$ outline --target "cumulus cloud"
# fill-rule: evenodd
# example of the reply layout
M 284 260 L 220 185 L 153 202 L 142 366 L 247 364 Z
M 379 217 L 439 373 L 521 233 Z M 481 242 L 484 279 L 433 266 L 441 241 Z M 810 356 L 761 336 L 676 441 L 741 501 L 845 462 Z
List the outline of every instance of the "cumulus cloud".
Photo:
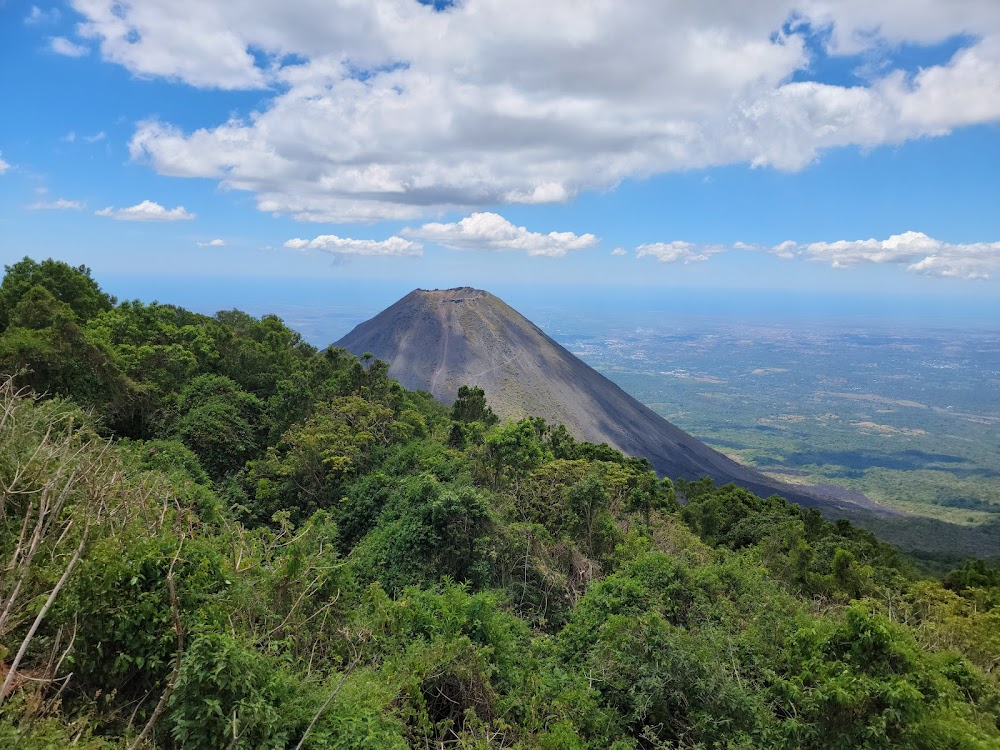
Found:
M 409 241 L 396 235 L 382 241 L 363 239 L 342 238 L 335 235 L 320 235 L 311 240 L 296 238 L 288 240 L 284 244 L 285 248 L 296 250 L 316 250 L 326 253 L 342 256 L 419 256 L 423 254 L 423 247 L 420 243 Z
M 663 263 L 685 263 L 706 261 L 713 255 L 724 252 L 726 248 L 720 245 L 699 245 L 684 241 L 673 241 L 668 243 L 653 243 L 640 245 L 636 249 L 636 258 L 652 257 Z
M 904 265 L 908 271 L 932 276 L 977 279 L 989 278 L 990 274 L 1000 268 L 1000 242 L 950 243 L 932 238 L 921 232 L 909 231 L 882 240 L 872 239 L 850 241 L 820 242 L 799 246 L 800 255 L 811 260 L 825 262 L 836 268 L 846 268 L 866 263 Z
M 2 158 L 2 152 L 0 152 L 0 175 L 4 174 L 11 166 L 9 163 Z
M 29 205 L 29 208 L 35 210 L 80 210 L 85 207 L 85 203 L 81 201 L 59 198 L 52 201 L 40 201 Z
M 207 242 L 202 242 L 200 241 L 196 243 L 198 247 L 220 247 L 225 246 L 224 240 L 220 239 L 214 239 Z
M 141 76 L 157 76 L 203 88 L 269 90 L 260 110 L 193 131 L 162 120 L 140 123 L 130 143 L 131 155 L 163 174 L 214 179 L 227 188 L 252 192 L 261 210 L 316 222 L 402 220 L 494 205 L 567 201 L 581 190 L 612 187 L 625 178 L 736 163 L 795 170 L 805 168 L 830 147 L 870 147 L 948 133 L 959 126 L 1000 121 L 1000 4 L 993 0 L 922 3 L 916 13 L 911 0 L 759 0 L 731 4 L 638 0 L 626 4 L 567 0 L 486 0 L 455 4 L 443 12 L 414 1 L 288 0 L 278 5 L 268 0 L 146 0 L 141 3 L 71 0 L 84 19 L 77 33 L 99 45 L 102 56 Z M 834 54 L 894 49 L 903 44 L 934 44 L 963 35 L 969 40 L 949 60 L 915 71 L 889 68 L 862 85 L 834 85 L 811 79 L 815 44 Z
M 830 32 L 829 45 L 831 52 L 842 54 L 862 52 L 878 43 L 895 45 L 902 43 L 931 44 L 958 33 L 979 34 L 995 33 L 1000 25 L 1000 8 L 991 0 L 965 0 L 961 2 L 921 3 L 917 13 L 912 0 L 880 0 L 876 3 L 866 0 L 809 0 L 801 5 L 805 10 L 804 18 Z
M 628 253 L 624 248 L 620 247 L 616 247 L 611 253 L 612 256 L 626 256 Z
M 498 214 L 480 211 L 453 223 L 428 223 L 417 229 L 406 229 L 404 233 L 456 250 L 521 251 L 533 256 L 561 257 L 570 251 L 593 247 L 599 240 L 592 234 L 577 235 L 571 232 L 552 232 L 545 234 L 530 231 L 523 227 L 516 226 Z
M 178 206 L 172 209 L 168 209 L 157 203 L 149 200 L 145 200 L 137 205 L 125 208 L 117 209 L 109 207 L 96 211 L 95 215 L 111 218 L 116 220 L 135 221 L 158 221 L 165 222 L 169 221 L 192 220 L 196 215 L 187 211 L 183 206 Z
M 64 56 L 76 58 L 84 56 L 89 53 L 89 49 L 85 46 L 77 44 L 64 37 L 54 37 L 50 39 L 50 50 L 55 53 Z
M 844 240 L 805 243 L 788 240 L 773 246 L 769 246 L 738 241 L 731 245 L 731 249 L 767 253 L 789 260 L 796 259 L 827 263 L 834 268 L 850 268 L 865 264 L 900 265 L 910 272 L 945 278 L 986 279 L 994 272 L 1000 270 L 1000 242 L 951 243 L 933 238 L 921 232 L 908 231 L 883 239 Z M 636 248 L 636 257 L 653 257 L 662 262 L 669 263 L 703 261 L 728 249 L 721 245 L 699 245 L 682 241 L 642 245 Z

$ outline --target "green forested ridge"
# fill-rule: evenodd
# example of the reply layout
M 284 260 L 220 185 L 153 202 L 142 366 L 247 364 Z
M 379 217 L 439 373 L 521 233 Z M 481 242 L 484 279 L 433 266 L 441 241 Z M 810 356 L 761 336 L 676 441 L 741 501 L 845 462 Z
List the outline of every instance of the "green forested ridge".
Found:
M 450 411 L 423 393 L 407 392 L 389 378 L 384 363 L 309 346 L 277 319 L 230 311 L 206 318 L 169 305 L 116 302 L 99 290 L 86 269 L 26 259 L 8 268 L 0 296 L 0 405 L 0 747 L 47 748 L 440 748 L 973 748 L 1000 748 L 1000 569 L 975 559 L 939 580 L 921 578 L 902 554 L 859 528 L 737 487 L 659 480 L 645 463 L 604 446 L 585 444 L 536 418 L 500 425 L 476 389 L 464 389 Z

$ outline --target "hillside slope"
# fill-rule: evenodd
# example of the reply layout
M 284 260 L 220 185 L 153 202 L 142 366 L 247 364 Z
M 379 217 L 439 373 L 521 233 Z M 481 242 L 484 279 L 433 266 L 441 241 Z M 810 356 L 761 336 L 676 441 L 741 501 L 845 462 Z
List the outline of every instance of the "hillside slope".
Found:
M 719 483 L 734 482 L 762 495 L 780 494 L 796 502 L 831 512 L 883 512 L 863 497 L 784 484 L 733 461 L 673 425 L 566 350 L 518 312 L 487 291 L 465 287 L 446 290 L 415 290 L 371 319 L 359 325 L 336 344 L 358 355 L 368 352 L 389 363 L 391 375 L 407 388 L 427 390 L 442 402 L 453 403 L 460 385 L 482 386 L 494 411 L 503 418 L 518 418 L 528 415 L 542 416 L 549 423 L 564 424 L 577 439 L 613 445 L 628 454 L 648 458 L 660 475 L 692 479 L 709 476 Z

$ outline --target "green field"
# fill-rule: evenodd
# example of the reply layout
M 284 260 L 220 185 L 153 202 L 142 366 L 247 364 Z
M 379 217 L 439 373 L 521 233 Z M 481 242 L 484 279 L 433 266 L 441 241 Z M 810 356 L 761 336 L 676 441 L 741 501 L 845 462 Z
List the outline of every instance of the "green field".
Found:
M 904 546 L 941 555 L 953 553 L 1000 555 L 1000 333 L 986 330 L 925 329 L 885 330 L 852 325 L 814 324 L 775 325 L 692 320 L 656 326 L 616 323 L 596 332 L 579 330 L 596 322 L 564 322 L 558 340 L 660 414 L 730 456 L 790 482 L 837 485 L 907 514 L 897 522 L 879 522 L 880 531 Z

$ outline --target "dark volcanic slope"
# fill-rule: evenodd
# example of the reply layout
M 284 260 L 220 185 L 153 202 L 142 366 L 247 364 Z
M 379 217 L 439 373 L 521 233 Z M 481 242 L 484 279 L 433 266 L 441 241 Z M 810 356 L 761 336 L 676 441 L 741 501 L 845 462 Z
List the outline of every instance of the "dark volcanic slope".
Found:
M 694 479 L 708 475 L 719 483 L 734 482 L 765 496 L 777 493 L 803 505 L 820 507 L 832 513 L 857 511 L 867 504 L 820 491 L 781 483 L 729 459 L 668 422 L 559 345 L 511 307 L 487 292 L 466 287 L 448 290 L 415 290 L 370 320 L 362 323 L 336 344 L 358 355 L 369 352 L 390 364 L 390 374 L 408 388 L 429 390 L 440 402 L 453 403 L 460 385 L 481 385 L 493 410 L 504 419 L 537 414 L 553 424 L 563 423 L 578 439 L 614 445 L 627 454 L 648 458 L 661 475 Z

